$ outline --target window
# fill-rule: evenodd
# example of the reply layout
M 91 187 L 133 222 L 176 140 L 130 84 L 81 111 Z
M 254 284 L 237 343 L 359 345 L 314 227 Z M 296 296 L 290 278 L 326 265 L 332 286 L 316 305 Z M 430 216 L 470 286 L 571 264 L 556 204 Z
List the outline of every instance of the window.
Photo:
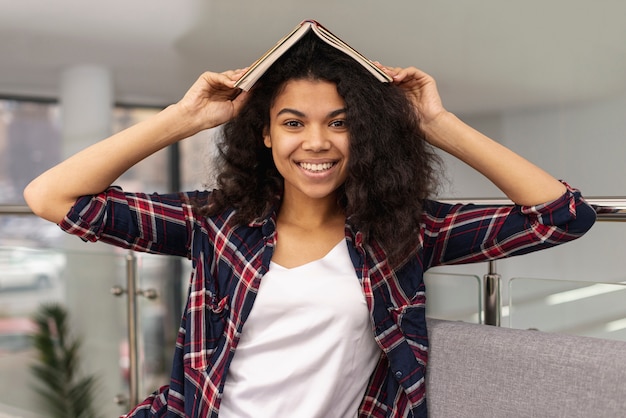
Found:
M 73 240 L 55 225 L 31 215 L 8 215 L 0 213 L 0 375 L 17 377 L 0 383 L 0 415 L 9 411 L 26 416 L 38 412 L 29 366 L 37 356 L 27 336 L 33 332 L 32 314 L 44 303 L 61 302 L 69 308 L 74 331 L 83 338 L 83 347 L 89 347 L 89 353 L 100 359 L 96 362 L 89 362 L 87 372 L 99 375 L 103 391 L 111 396 L 99 400 L 105 416 L 118 415 L 127 410 L 128 406 L 117 406 L 111 401 L 114 395 L 126 392 L 128 349 L 125 328 L 126 324 L 125 303 L 110 295 L 110 288 L 117 284 L 125 285 L 125 253 L 108 246 L 81 245 L 77 240 L 71 250 L 67 250 L 64 239 Z M 21 191 L 34 177 L 61 161 L 64 156 L 59 104 L 53 102 L 9 99 L 0 101 L 0 205 L 25 205 Z M 147 390 L 164 383 L 163 378 L 169 368 L 173 344 L 163 344 L 164 324 L 173 315 L 177 322 L 181 312 L 170 312 L 167 287 L 182 281 L 168 278 L 167 258 L 138 257 L 139 286 L 156 287 L 162 296 L 157 301 L 141 301 L 143 379 Z M 116 183 L 129 190 L 164 192 L 168 189 L 170 173 L 168 150 L 163 150 L 143 161 L 123 175 Z M 112 131 L 117 132 L 155 114 L 160 109 L 117 105 L 113 112 Z M 174 333 L 178 327 L 169 325 Z

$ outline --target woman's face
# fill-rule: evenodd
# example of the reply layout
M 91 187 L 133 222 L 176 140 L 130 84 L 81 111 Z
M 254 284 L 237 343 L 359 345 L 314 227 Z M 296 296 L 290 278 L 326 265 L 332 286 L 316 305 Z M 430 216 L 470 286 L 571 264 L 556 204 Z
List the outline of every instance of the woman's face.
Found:
M 349 154 L 349 135 L 346 120 L 345 102 L 338 93 L 334 83 L 324 81 L 303 79 L 288 81 L 270 109 L 270 125 L 264 136 L 264 144 L 271 149 L 275 165 L 284 179 L 285 189 L 285 201 L 294 199 L 314 200 L 335 198 L 336 191 L 346 180 Z

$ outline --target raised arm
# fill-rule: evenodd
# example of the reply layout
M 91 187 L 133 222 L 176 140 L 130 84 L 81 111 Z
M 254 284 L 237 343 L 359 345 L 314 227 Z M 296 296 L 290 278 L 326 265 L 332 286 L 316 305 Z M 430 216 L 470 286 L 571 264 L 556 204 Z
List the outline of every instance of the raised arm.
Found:
M 219 73 L 204 73 L 194 84 L 179 102 L 166 108 L 153 117 L 86 148 L 40 175 L 29 184 L 24 191 L 25 200 L 36 215 L 59 224 L 79 196 L 100 193 L 111 185 L 116 179 L 135 164 L 167 146 L 201 131 L 222 124 L 234 116 L 245 99 L 245 93 L 235 96 L 239 90 L 233 88 L 233 84 L 242 74 L 241 70 Z
M 394 83 L 406 90 L 416 109 L 420 119 L 420 126 L 428 142 L 437 147 L 458 158 L 484 175 L 509 197 L 515 203 L 528 206 L 549 202 L 561 196 L 566 190 L 564 185 L 546 172 L 510 150 L 467 125 L 454 115 L 446 110 L 442 104 L 434 78 L 414 67 L 404 68 L 381 67 L 394 78 Z

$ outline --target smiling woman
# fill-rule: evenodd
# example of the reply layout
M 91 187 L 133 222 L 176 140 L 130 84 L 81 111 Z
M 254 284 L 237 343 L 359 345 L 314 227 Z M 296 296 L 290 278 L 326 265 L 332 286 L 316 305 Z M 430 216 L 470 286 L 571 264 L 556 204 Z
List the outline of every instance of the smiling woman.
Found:
M 442 264 L 478 262 L 541 250 L 582 236 L 595 221 L 595 211 L 585 203 L 579 192 L 467 125 L 443 107 L 434 79 L 415 67 L 397 68 L 378 65 L 393 81 L 385 84 L 348 56 L 310 35 L 302 38 L 263 75 L 248 93 L 234 87 L 243 70 L 203 73 L 180 101 L 149 119 L 81 151 L 33 180 L 23 193 L 34 212 L 87 241 L 100 241 L 139 251 L 190 257 L 193 271 L 176 347 L 170 384 L 161 388 L 127 414 L 134 417 L 194 416 L 247 417 L 427 417 L 425 378 L 428 353 L 423 272 Z M 121 174 L 154 153 L 200 131 L 224 124 L 219 144 L 217 190 L 153 194 L 125 192 L 112 184 Z M 433 146 L 455 156 L 498 186 L 516 204 L 505 206 L 452 205 L 431 200 L 440 174 Z

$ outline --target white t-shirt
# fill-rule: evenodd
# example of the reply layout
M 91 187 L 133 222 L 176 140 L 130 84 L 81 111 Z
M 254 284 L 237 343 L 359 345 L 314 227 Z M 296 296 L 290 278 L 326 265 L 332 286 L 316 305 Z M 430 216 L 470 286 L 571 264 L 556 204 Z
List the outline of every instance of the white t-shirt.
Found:
M 219 415 L 226 418 L 335 417 L 355 417 L 365 392 L 367 384 L 380 355 L 380 350 L 374 340 L 369 312 L 360 284 L 349 256 L 346 243 L 344 239 L 323 258 L 295 268 L 287 269 L 272 262 L 268 272 L 263 278 L 252 310 L 246 322 L 226 379 Z

